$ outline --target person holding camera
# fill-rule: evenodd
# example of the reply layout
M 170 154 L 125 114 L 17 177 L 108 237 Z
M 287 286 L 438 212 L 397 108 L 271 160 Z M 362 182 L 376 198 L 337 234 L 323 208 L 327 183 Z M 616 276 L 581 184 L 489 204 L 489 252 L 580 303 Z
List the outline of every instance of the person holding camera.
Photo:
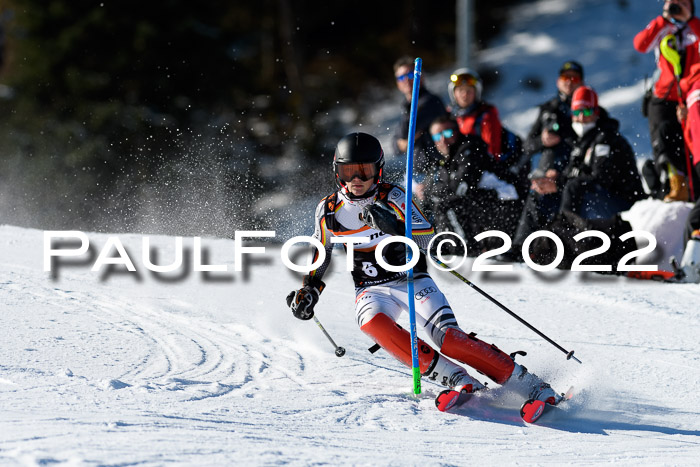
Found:
M 523 145 L 524 152 L 530 157 L 540 154 L 536 167 L 536 171 L 543 174 L 548 170 L 553 169 L 561 171 L 566 164 L 571 150 L 571 142 L 575 137 L 571 124 L 571 97 L 574 91 L 584 83 L 584 70 L 580 63 L 571 60 L 566 62 L 561 66 L 556 84 L 557 90 L 557 95 L 539 106 L 539 114 L 528 135 Z
M 561 199 L 561 186 L 557 186 L 555 181 L 567 165 L 576 135 L 572 129 L 571 104 L 572 94 L 584 83 L 584 68 L 579 62 L 569 60 L 562 64 L 556 84 L 557 95 L 539 106 L 539 114 L 523 145 L 524 153 L 530 157 L 535 168 L 529 175 L 530 188 L 523 207 L 514 237 L 513 247 L 497 259 L 505 261 L 522 261 L 520 246 L 528 235 L 551 221 L 558 211 Z M 601 112 L 606 113 L 601 107 Z
M 579 86 L 572 96 L 571 108 L 572 118 L 572 130 L 575 134 L 569 159 L 564 170 L 549 169 L 543 174 L 533 176 L 531 191 L 526 201 L 511 249 L 497 259 L 505 261 L 522 261 L 521 250 L 526 239 L 530 234 L 547 226 L 561 213 L 570 212 L 582 219 L 600 219 L 611 218 L 621 211 L 629 209 L 635 202 L 645 196 L 636 164 L 634 152 L 627 140 L 619 132 L 619 122 L 611 117 L 598 104 L 597 94 L 590 86 Z
M 663 198 L 667 201 L 688 201 L 688 186 L 686 176 L 686 153 L 682 127 L 676 116 L 676 108 L 681 102 L 678 79 L 687 76 L 692 65 L 700 62 L 700 55 L 698 39 L 700 35 L 700 20 L 694 16 L 694 2 L 690 0 L 665 0 L 661 14 L 655 18 L 641 31 L 634 37 L 634 46 L 637 51 L 643 53 L 654 51 L 658 70 L 658 77 L 653 86 L 653 94 L 646 106 L 654 163 L 645 165 L 643 172 L 645 179 L 653 196 Z M 673 65 L 661 54 L 660 45 L 669 34 L 680 57 L 681 75 L 676 77 Z

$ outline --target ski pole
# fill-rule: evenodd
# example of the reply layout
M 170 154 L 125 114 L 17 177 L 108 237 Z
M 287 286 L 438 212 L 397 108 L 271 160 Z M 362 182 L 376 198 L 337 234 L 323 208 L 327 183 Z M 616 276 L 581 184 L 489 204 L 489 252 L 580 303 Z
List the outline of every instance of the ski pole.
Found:
M 677 88 L 678 98 L 679 105 L 683 106 L 682 91 L 680 82 L 682 71 L 680 55 L 677 50 L 678 46 L 677 38 L 673 34 L 669 34 L 662 39 L 659 47 L 662 55 L 672 66 L 674 71 L 674 76 Z M 683 140 L 689 189 L 691 198 L 691 201 L 695 201 L 692 171 L 692 165 L 690 159 L 690 155 L 687 144 L 685 140 L 685 119 L 681 123 L 683 135 Z
M 346 352 L 343 347 L 337 345 L 329 334 L 315 315 L 314 314 L 313 318 L 316 323 L 321 330 L 325 335 L 329 341 L 333 346 L 335 350 L 336 357 L 342 357 Z
M 460 280 L 468 285 L 496 305 L 533 331 L 555 347 L 567 355 L 567 360 L 572 359 L 581 364 L 582 362 L 574 356 L 574 351 L 568 351 L 537 329 L 511 310 L 467 279 L 455 270 L 449 270 L 447 265 L 432 255 L 427 253 L 422 247 L 420 251 L 427 256 L 429 255 L 434 262 L 442 267 Z

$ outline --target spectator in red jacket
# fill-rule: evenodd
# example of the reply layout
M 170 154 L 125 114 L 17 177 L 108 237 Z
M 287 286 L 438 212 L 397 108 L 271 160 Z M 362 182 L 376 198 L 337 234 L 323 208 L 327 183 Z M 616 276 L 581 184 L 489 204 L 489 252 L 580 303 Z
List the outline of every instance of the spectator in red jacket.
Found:
M 700 188 L 700 62 L 691 67 L 687 76 L 681 80 L 681 87 L 683 95 L 685 98 L 685 106 L 679 106 L 678 111 L 678 120 L 681 121 L 685 120 L 684 129 L 685 129 L 684 136 L 691 153 L 691 164 L 693 168 L 691 172 L 693 176 L 693 189 L 696 200 L 700 198 L 699 194 Z
M 448 92 L 452 105 L 452 114 L 458 123 L 460 133 L 467 135 L 475 135 L 481 137 L 488 146 L 489 153 L 498 159 L 501 153 L 501 145 L 502 127 L 497 108 L 492 105 L 482 101 L 483 82 L 477 73 L 467 68 L 460 68 L 451 75 L 448 87 Z
M 700 62 L 700 53 L 698 49 L 700 33 L 700 20 L 694 16 L 694 4 L 692 0 L 665 0 L 663 7 L 662 14 L 654 19 L 640 32 L 634 37 L 634 46 L 637 51 L 644 53 L 655 51 L 659 74 L 653 89 L 653 96 L 647 105 L 647 112 L 654 159 L 654 165 L 645 167 L 645 178 L 654 195 L 661 198 L 667 193 L 665 200 L 687 200 L 686 163 L 682 128 L 676 117 L 676 108 L 680 100 L 678 85 L 673 66 L 660 53 L 659 45 L 664 37 L 673 34 L 681 59 L 682 77 L 686 77 L 692 65 Z

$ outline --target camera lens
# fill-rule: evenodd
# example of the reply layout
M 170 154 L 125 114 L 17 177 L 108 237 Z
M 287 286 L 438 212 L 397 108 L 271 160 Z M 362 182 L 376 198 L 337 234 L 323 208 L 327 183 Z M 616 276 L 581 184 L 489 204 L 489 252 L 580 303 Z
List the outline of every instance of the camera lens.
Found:
M 676 15 L 681 13 L 682 12 L 682 8 L 677 4 L 674 3 L 674 4 L 669 5 L 669 6 L 668 10 L 671 15 Z

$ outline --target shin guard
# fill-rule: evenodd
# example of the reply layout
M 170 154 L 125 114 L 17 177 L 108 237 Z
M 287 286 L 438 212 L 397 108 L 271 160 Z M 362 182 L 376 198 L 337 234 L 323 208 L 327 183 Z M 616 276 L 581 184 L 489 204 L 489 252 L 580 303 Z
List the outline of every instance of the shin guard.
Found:
M 412 368 L 412 357 L 410 333 L 402 328 L 384 313 L 379 313 L 361 327 L 361 330 L 368 335 L 378 344 L 393 356 L 407 366 Z M 430 373 L 437 363 L 439 355 L 433 348 L 420 339 L 418 339 L 418 349 L 419 365 L 421 374 L 425 375 Z
M 440 350 L 443 354 L 466 364 L 500 384 L 503 384 L 512 374 L 514 367 L 514 361 L 510 356 L 499 349 L 494 345 L 490 345 L 478 339 L 473 335 L 468 335 L 459 329 L 455 328 L 449 328 L 446 333 L 442 346 Z

